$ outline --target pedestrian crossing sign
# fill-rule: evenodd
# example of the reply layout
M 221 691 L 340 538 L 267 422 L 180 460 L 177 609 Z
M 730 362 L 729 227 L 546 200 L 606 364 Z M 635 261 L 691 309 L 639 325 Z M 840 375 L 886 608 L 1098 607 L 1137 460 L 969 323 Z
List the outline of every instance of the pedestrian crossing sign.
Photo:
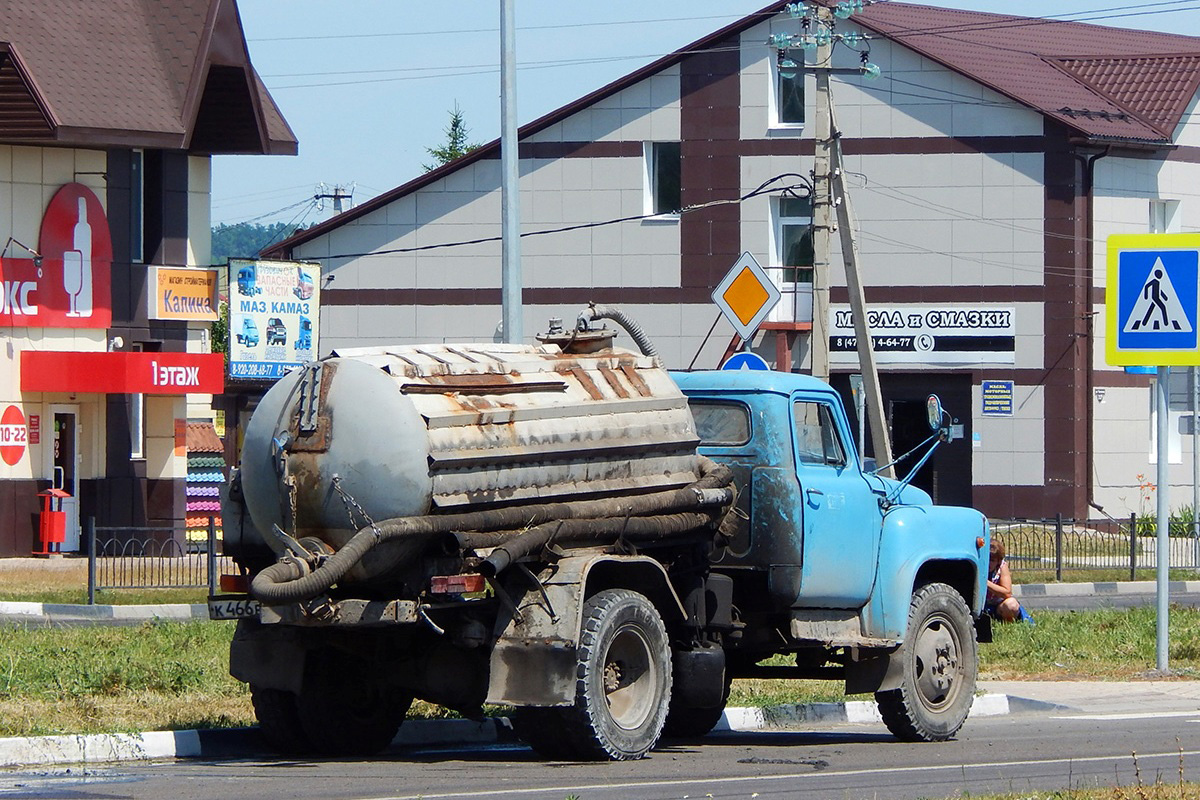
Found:
M 1200 341 L 1197 298 L 1200 293 L 1200 234 L 1117 234 L 1107 239 L 1106 360 L 1112 366 L 1183 366 L 1200 365 Z

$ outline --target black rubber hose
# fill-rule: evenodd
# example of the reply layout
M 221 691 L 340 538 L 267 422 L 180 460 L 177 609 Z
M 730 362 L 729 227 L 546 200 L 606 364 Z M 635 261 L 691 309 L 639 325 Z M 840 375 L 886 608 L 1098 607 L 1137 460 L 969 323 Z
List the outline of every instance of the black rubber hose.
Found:
M 417 534 L 434 534 L 458 531 L 491 531 L 534 526 L 561 519 L 590 519 L 604 517 L 635 517 L 693 509 L 718 502 L 724 494 L 714 497 L 702 490 L 724 488 L 732 483 L 732 470 L 699 455 L 699 470 L 701 477 L 685 488 L 631 497 L 619 497 L 532 506 L 517 506 L 458 514 L 433 515 L 390 519 L 361 529 L 340 549 L 309 574 L 297 579 L 292 569 L 280 570 L 269 568 L 256 575 L 251 584 L 251 594 L 266 605 L 284 605 L 309 599 L 327 590 L 339 580 L 372 549 L 382 542 Z
M 659 354 L 648 336 L 639 324 L 619 309 L 606 306 L 597 306 L 593 304 L 586 310 L 580 313 L 580 318 L 590 321 L 597 319 L 610 319 L 618 323 L 626 330 L 637 345 L 642 354 L 659 361 Z
M 511 563 L 544 547 L 551 542 L 567 544 L 586 542 L 611 542 L 623 537 L 632 542 L 650 541 L 711 525 L 714 517 L 701 512 L 685 512 L 676 514 L 645 517 L 561 520 L 534 527 L 497 546 L 479 566 L 478 571 L 487 577 L 494 577 L 508 567 Z

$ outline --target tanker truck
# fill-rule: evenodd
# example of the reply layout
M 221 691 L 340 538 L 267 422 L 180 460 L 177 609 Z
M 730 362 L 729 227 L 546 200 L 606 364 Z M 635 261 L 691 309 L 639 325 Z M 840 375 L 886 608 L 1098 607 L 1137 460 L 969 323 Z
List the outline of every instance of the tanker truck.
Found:
M 742 371 L 667 373 L 641 329 L 617 310 L 589 307 L 568 330 L 556 320 L 537 345 L 451 344 L 341 349 L 286 375 L 265 394 L 247 425 L 240 462 L 223 494 L 224 544 L 249 592 L 211 598 L 211 616 L 238 619 L 229 658 L 231 675 L 249 684 L 262 733 L 276 749 L 291 753 L 370 754 L 388 745 L 417 697 L 478 719 L 485 703 L 506 706 L 516 734 L 546 758 L 618 760 L 642 758 L 665 736 L 701 737 L 719 723 L 734 677 L 815 678 L 842 681 L 848 693 L 874 692 L 885 725 L 902 741 L 952 739 L 968 715 L 975 689 L 978 641 L 990 640 L 983 607 L 989 534 L 985 518 L 973 509 L 935 506 L 921 489 L 862 470 L 840 397 L 824 382 L 796 373 Z M 949 438 L 949 416 L 930 396 L 930 447 Z M 639 351 L 616 348 L 606 318 L 628 330 Z

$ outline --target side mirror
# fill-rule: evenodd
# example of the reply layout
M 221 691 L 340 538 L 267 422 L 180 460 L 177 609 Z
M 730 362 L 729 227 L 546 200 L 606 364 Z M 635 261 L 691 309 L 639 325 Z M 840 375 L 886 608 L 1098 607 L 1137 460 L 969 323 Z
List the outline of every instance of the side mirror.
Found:
M 946 443 L 952 439 L 952 425 L 953 421 L 946 413 L 943 408 L 939 397 L 935 394 L 930 394 L 926 402 L 928 423 L 931 431 L 939 434 L 939 440 Z

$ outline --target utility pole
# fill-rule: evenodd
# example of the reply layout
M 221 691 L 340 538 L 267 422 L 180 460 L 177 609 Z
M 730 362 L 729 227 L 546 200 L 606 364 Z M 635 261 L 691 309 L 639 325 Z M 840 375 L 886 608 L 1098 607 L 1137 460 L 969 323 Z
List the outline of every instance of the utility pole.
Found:
M 347 187 L 337 184 L 331 192 L 326 184 L 319 183 L 313 199 L 318 202 L 318 209 L 323 207 L 323 200 L 332 200 L 335 213 L 340 213 L 352 205 L 354 183 Z
M 521 343 L 523 339 L 522 294 L 522 279 L 520 255 L 519 170 L 516 111 L 515 45 L 515 0 L 501 0 L 501 127 L 502 201 L 502 324 L 503 339 L 507 343 Z
M 865 294 L 859 270 L 857 243 L 854 236 L 855 220 L 845 180 L 845 169 L 843 164 L 840 137 L 836 137 L 832 149 L 832 193 L 835 199 L 849 297 L 855 329 L 856 345 L 865 391 L 864 403 L 870 422 L 875 457 L 878 464 L 887 465 L 878 471 L 886 477 L 896 477 L 891 465 L 893 458 L 873 344 L 867 320 Z M 830 103 L 830 129 L 840 134 L 833 119 L 833 107 Z
M 829 308 L 833 207 L 831 177 L 832 110 L 830 94 L 830 71 L 832 67 L 833 45 L 831 30 L 833 15 L 828 7 L 818 4 L 815 9 L 817 22 L 815 29 L 817 38 L 815 78 L 816 83 L 813 230 L 814 262 L 812 328 L 810 340 L 811 370 L 813 376 L 825 381 L 830 377 L 829 354 Z

